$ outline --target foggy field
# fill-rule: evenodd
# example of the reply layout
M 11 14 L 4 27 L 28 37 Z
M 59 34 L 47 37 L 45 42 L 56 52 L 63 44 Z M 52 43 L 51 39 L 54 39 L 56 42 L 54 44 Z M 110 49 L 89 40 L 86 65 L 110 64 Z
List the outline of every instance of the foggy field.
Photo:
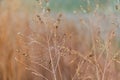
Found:
M 120 80 L 120 17 L 119 13 L 120 8 L 119 4 L 119 0 L 114 1 L 112 0 L 90 0 L 90 2 L 83 0 L 64 0 L 55 0 L 38 0 L 34 1 L 30 0 L 22 1 L 24 0 L 0 0 L 0 80 Z M 59 5 L 63 5 L 60 8 Z M 77 7 L 81 5 L 83 7 Z M 59 4 L 63 2 L 64 4 Z

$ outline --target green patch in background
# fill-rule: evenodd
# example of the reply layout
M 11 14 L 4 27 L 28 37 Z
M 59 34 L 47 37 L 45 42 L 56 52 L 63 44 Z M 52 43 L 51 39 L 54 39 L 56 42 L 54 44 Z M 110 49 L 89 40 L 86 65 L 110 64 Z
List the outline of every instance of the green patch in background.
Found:
M 50 6 L 49 4 L 50 8 L 54 11 L 58 11 L 56 12 L 60 11 L 69 12 L 73 12 L 74 10 L 82 12 L 82 11 L 91 12 L 95 10 L 98 4 L 98 7 L 99 5 L 98 10 L 100 10 L 107 11 L 107 7 L 114 7 L 116 1 L 117 2 L 116 0 L 115 0 L 50 0 Z
M 81 12 L 87 12 L 85 13 L 93 12 L 97 7 L 97 10 L 104 12 L 111 11 L 115 12 L 116 11 L 120 11 L 115 9 L 117 8 L 118 10 L 118 5 L 116 8 L 116 5 L 120 4 L 118 1 L 119 0 L 47 0 L 49 1 L 49 5 L 48 7 L 54 12 L 66 12 L 70 13 L 74 11 Z M 37 7 L 36 6 L 37 2 L 39 2 L 39 0 L 24 0 L 22 5 L 25 6 L 27 6 L 28 10 L 32 11 L 33 10 Z

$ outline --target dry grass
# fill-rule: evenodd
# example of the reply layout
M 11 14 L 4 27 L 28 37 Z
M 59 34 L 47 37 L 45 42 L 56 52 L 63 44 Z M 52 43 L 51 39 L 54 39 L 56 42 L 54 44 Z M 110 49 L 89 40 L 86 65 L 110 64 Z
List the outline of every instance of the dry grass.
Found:
M 117 16 L 114 15 L 116 14 L 109 14 L 113 17 L 109 17 L 108 15 L 102 14 L 96 12 L 91 14 L 86 15 L 88 16 L 82 15 L 77 15 L 77 21 L 67 18 L 65 14 L 61 14 L 51 15 L 51 12 L 49 8 L 45 9 L 45 10 L 41 8 L 41 13 L 35 15 L 31 21 L 31 16 L 28 15 L 28 13 L 21 13 L 17 11 L 19 7 L 15 8 L 13 7 L 13 3 L 8 0 L 6 0 L 6 4 L 9 7 L 5 8 L 4 9 L 2 5 L 0 8 L 0 63 L 0 80 L 119 80 L 120 76 L 120 70 L 119 66 L 120 61 L 119 56 L 119 49 L 118 45 L 116 32 L 119 28 L 118 27 L 119 23 L 117 23 Z M 104 32 L 104 34 L 102 30 L 106 31 Z M 108 28 L 103 28 L 103 27 L 107 27 Z

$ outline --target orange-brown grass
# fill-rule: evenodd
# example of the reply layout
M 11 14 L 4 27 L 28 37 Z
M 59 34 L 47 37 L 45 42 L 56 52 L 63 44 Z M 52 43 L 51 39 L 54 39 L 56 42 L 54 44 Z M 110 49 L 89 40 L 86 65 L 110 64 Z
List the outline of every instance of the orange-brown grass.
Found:
M 2 5 L 0 8 L 0 11 L 4 12 L 0 12 L 0 80 L 119 80 L 120 76 L 119 59 L 119 47 L 118 47 L 116 31 L 118 29 L 118 25 L 117 22 L 111 22 L 116 17 L 114 14 L 109 19 L 109 16 L 103 14 L 95 13 L 89 14 L 86 16 L 77 15 L 77 22 L 71 18 L 71 19 L 67 18 L 67 16 L 63 13 L 57 14 L 53 16 L 51 15 L 51 11 L 47 8 L 43 9 L 44 12 L 41 11 L 39 14 L 35 14 L 31 21 L 31 15 L 30 17 L 28 13 L 22 13 L 22 14 L 16 11 L 18 7 L 14 9 L 12 5 L 14 5 L 8 0 L 6 0 L 7 4 L 11 4 L 4 10 Z M 104 33 L 102 33 L 104 32 L 100 30 L 109 30 Z M 108 27 L 106 28 L 102 27 L 104 26 Z M 106 26 L 111 26 L 109 27 Z

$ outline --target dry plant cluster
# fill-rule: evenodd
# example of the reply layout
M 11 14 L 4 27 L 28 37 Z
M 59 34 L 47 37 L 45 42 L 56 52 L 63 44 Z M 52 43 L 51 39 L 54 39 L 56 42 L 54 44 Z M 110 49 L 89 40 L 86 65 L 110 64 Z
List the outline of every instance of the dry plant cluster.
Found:
M 31 15 L 28 13 L 21 13 L 16 10 L 15 6 L 10 6 L 14 4 L 8 0 L 6 0 L 6 5 L 8 5 L 7 7 L 3 8 L 4 2 L 0 7 L 0 80 L 119 80 L 120 78 L 120 64 L 119 66 L 120 60 L 120 55 L 118 40 L 116 33 L 119 28 L 119 19 L 116 18 L 119 17 L 115 14 L 106 15 L 101 13 L 94 12 L 91 14 L 77 14 L 73 16 L 78 17 L 74 20 L 73 18 L 69 18 L 63 13 L 56 14 L 52 14 L 51 10 L 48 8 L 41 7 L 41 12 L 36 14 L 31 19 Z M 39 6 L 43 3 L 39 2 Z

